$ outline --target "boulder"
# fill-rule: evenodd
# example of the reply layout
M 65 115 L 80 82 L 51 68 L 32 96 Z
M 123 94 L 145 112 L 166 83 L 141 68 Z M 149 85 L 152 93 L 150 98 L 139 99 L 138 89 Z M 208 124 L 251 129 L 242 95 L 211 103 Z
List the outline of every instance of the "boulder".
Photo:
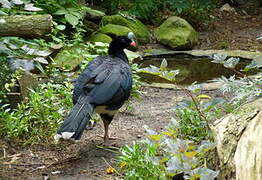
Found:
M 149 41 L 150 33 L 146 26 L 141 22 L 138 20 L 134 18 L 122 17 L 124 16 L 118 15 L 113 15 L 111 16 L 105 16 L 102 18 L 101 25 L 102 27 L 107 25 L 108 24 L 112 24 L 124 26 L 129 28 L 136 36 L 139 42 L 143 43 L 147 43 Z
M 190 24 L 185 20 L 179 17 L 175 16 L 171 16 L 161 25 L 155 30 L 155 35 L 159 43 L 170 47 L 174 49 L 189 49 L 193 48 L 194 44 L 196 44 L 198 40 L 198 34 Z
M 251 103 L 246 104 L 240 108 L 236 112 L 216 121 L 212 124 L 211 128 L 214 134 L 215 140 L 217 144 L 217 150 L 220 163 L 220 177 L 217 179 L 226 179 L 249 180 L 262 179 L 262 130 L 262 99 L 258 99 Z
M 105 34 L 110 36 L 112 35 L 121 36 L 125 36 L 131 31 L 133 31 L 127 27 L 121 25 L 109 24 L 108 24 L 102 27 L 101 28 L 99 31 L 99 33 Z
M 105 34 L 99 33 L 94 33 L 96 34 L 92 34 L 89 38 L 88 40 L 91 42 L 99 42 L 110 43 L 112 40 L 113 39 L 109 36 Z

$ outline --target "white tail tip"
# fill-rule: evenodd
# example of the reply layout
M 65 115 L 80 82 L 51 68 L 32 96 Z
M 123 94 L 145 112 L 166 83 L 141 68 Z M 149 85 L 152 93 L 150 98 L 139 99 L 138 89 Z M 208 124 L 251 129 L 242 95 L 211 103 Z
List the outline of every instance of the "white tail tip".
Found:
M 59 139 L 63 139 L 68 140 L 66 139 L 71 139 L 71 137 L 76 133 L 74 132 L 62 132 L 62 134 L 56 134 L 54 137 L 54 138 L 57 142 Z

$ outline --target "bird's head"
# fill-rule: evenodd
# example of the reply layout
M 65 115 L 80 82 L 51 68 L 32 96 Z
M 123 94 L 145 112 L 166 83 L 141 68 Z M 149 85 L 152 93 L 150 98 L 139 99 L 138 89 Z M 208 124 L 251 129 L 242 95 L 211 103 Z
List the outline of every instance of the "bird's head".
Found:
M 131 48 L 129 47 L 133 48 L 136 47 L 135 36 L 133 32 L 130 32 L 126 35 L 128 36 L 120 36 L 114 37 L 111 43 L 110 42 L 110 47 L 115 49 L 119 49 L 120 51 L 120 49 Z

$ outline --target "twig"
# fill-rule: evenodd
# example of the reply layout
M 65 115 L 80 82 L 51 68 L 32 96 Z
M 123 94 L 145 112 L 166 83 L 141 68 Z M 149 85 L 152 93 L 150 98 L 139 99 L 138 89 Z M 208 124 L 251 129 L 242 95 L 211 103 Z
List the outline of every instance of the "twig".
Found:
M 39 169 L 45 169 L 50 167 L 53 166 L 64 163 L 68 162 L 72 160 L 77 160 L 82 158 L 78 157 L 77 157 L 73 156 L 75 157 L 71 157 L 64 159 L 63 159 L 59 161 L 54 162 L 50 164 L 42 164 L 42 166 L 36 168 L 29 172 L 33 172 Z
M 192 95 L 189 90 L 183 87 L 184 86 L 176 85 L 179 87 L 191 98 L 194 104 L 196 109 L 198 112 L 200 116 L 206 120 L 208 120 L 206 118 L 201 111 L 196 101 L 196 100 Z
M 114 149 L 119 150 L 119 148 L 111 146 L 109 148 L 102 146 L 96 145 L 97 148 L 103 149 L 108 151 L 111 152 L 118 154 L 120 153 L 117 151 L 112 150 Z

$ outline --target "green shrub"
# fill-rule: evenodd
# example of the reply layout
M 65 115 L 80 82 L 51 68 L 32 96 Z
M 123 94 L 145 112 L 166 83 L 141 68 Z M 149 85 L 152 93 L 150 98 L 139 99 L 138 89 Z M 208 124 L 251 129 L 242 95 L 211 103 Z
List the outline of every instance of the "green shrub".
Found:
M 201 141 L 198 146 L 191 141 L 177 138 L 176 129 L 176 124 L 175 126 L 171 123 L 164 132 L 158 133 L 154 131 L 149 129 L 145 126 L 148 136 L 146 139 L 138 143 L 135 143 L 131 146 L 125 146 L 120 150 L 121 154 L 119 157 L 119 166 L 122 171 L 125 175 L 125 179 L 150 179 L 154 180 L 165 179 L 174 179 L 182 176 L 186 179 L 199 179 L 197 178 L 206 179 L 214 179 L 219 173 L 205 167 L 201 163 L 203 158 L 205 159 L 205 154 L 216 146 L 214 144 L 207 141 Z
M 210 19 L 209 15 L 216 5 L 218 0 L 165 0 L 161 1 L 157 0 L 128 0 L 130 1 L 122 0 L 116 0 L 112 1 L 106 0 L 100 0 L 95 2 L 94 1 L 95 5 L 101 6 L 107 9 L 107 13 L 111 14 L 115 14 L 119 12 L 126 13 L 151 22 L 155 22 L 155 20 L 161 22 L 166 16 L 171 15 L 178 15 L 183 17 L 187 19 L 191 24 L 198 25 L 204 23 L 208 23 Z M 161 20 L 156 20 L 160 18 Z
M 65 115 L 72 106 L 71 95 L 72 84 L 65 80 L 64 84 L 57 84 L 53 82 L 49 82 L 41 85 L 30 93 L 27 103 L 23 103 L 19 104 L 17 110 L 13 111 L 7 107 L 7 105 L 1 107 L 0 111 L 1 127 L 1 135 L 10 138 L 20 140 L 27 143 L 40 143 L 49 142 L 52 138 L 58 127 L 60 122 L 62 121 Z

